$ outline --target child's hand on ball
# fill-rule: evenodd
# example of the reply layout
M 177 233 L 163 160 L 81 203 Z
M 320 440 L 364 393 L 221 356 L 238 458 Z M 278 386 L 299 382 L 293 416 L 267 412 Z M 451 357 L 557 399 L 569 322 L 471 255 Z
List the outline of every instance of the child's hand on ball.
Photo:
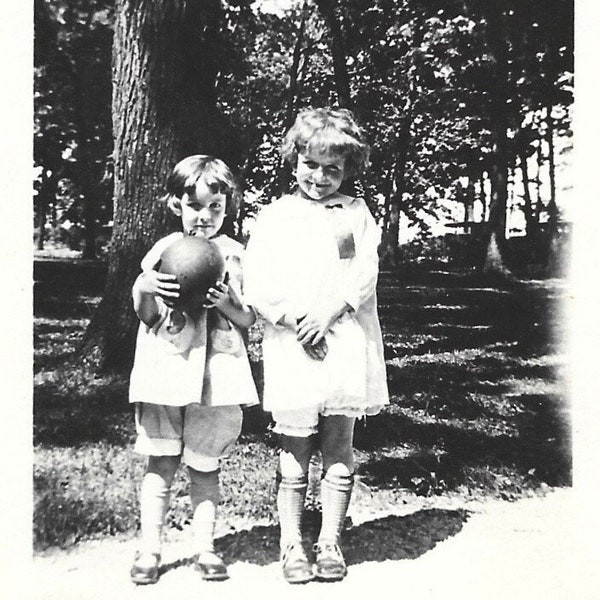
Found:
M 228 285 L 224 282 L 217 282 L 214 287 L 209 288 L 208 293 L 207 293 L 204 306 L 207 308 L 216 308 L 220 310 L 227 309 L 231 301 L 230 296 L 230 290 Z
M 167 305 L 171 306 L 175 300 L 179 299 L 180 291 L 180 286 L 175 275 L 161 273 L 153 270 L 143 272 L 138 279 L 139 291 L 143 294 L 158 296 L 162 298 Z

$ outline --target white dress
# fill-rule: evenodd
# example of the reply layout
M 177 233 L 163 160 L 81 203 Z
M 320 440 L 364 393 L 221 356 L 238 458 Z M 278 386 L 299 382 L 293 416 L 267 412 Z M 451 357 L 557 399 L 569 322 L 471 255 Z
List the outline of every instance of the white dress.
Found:
M 253 228 L 244 259 L 245 300 L 266 318 L 263 348 L 265 378 L 264 407 L 267 411 L 303 408 L 319 404 L 331 409 L 357 408 L 374 415 L 389 402 L 381 331 L 378 318 L 375 292 L 378 270 L 379 229 L 363 200 L 342 196 L 326 202 L 315 202 L 295 196 L 287 195 L 262 209 Z M 328 351 L 324 361 L 312 360 L 303 350 L 292 327 L 280 324 L 284 315 L 302 315 L 324 300 L 334 297 L 346 302 L 353 308 L 339 319 L 326 336 Z
M 170 319 L 173 311 L 158 298 L 160 316 L 156 324 L 150 327 L 140 322 L 136 344 L 135 358 L 130 380 L 129 402 L 142 402 L 174 406 L 183 406 L 196 402 L 206 406 L 243 405 L 258 404 L 258 399 L 243 339 L 238 329 L 225 319 L 217 316 L 216 309 L 202 311 L 198 318 L 194 319 L 184 312 L 185 326 L 176 328 L 170 327 Z M 242 293 L 241 264 L 243 246 L 225 235 L 212 238 L 223 254 L 230 285 L 241 298 Z M 183 237 L 183 233 L 177 232 L 159 240 L 141 261 L 142 271 L 152 270 L 156 265 L 163 251 L 171 244 Z

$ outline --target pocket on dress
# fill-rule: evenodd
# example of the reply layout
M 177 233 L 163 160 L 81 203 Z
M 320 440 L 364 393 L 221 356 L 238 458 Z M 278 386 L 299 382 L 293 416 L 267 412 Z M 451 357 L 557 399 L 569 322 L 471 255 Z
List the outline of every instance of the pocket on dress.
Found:
M 213 329 L 210 334 L 212 351 L 216 353 L 235 354 L 239 353 L 241 346 L 241 338 L 239 332 L 233 327 L 230 329 Z

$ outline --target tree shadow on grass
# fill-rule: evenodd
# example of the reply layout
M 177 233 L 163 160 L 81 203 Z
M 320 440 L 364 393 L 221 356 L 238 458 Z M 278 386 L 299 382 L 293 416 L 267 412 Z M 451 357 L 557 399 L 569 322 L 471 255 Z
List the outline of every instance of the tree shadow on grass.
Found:
M 425 493 L 455 490 L 461 485 L 491 487 L 490 481 L 476 481 L 477 478 L 493 478 L 495 474 L 510 473 L 513 480 L 502 483 L 507 488 L 518 486 L 528 479 L 529 483 L 544 482 L 549 485 L 571 485 L 572 460 L 569 427 L 564 418 L 561 397 L 549 395 L 524 394 L 514 398 L 512 402 L 520 404 L 525 410 L 511 417 L 511 428 L 505 433 L 490 431 L 490 417 L 483 419 L 483 423 L 454 419 L 445 421 L 437 417 L 434 423 L 418 421 L 408 410 L 405 414 L 385 414 L 371 419 L 365 427 L 357 429 L 355 440 L 357 449 L 371 450 L 369 460 L 361 464 L 358 471 L 366 484 L 378 488 L 406 488 L 418 492 L 419 481 Z
M 342 547 L 347 564 L 351 566 L 365 562 L 392 560 L 415 559 L 434 548 L 436 544 L 459 533 L 468 517 L 468 513 L 463 510 L 426 509 L 404 516 L 389 516 L 362 523 L 358 526 L 348 528 L 342 535 Z M 257 527 L 227 535 L 215 541 L 216 550 L 228 565 L 241 561 L 263 566 L 279 561 L 279 527 L 275 525 Z M 308 511 L 305 515 L 303 525 L 303 544 L 310 557 L 312 544 L 316 541 L 320 525 L 320 512 Z M 162 566 L 162 572 L 192 564 L 194 557 L 186 557 Z

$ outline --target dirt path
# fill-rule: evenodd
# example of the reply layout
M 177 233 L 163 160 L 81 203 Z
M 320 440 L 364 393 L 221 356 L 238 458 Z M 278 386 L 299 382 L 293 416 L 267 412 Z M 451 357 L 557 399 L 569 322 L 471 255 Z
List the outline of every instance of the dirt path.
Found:
M 134 551 L 135 541 L 120 542 L 112 540 L 82 545 L 72 552 L 59 552 L 35 558 L 33 568 L 34 589 L 31 598 L 49 600 L 97 600 L 189 598 L 249 599 L 328 599 L 367 598 L 377 590 L 387 589 L 391 598 L 456 598 L 573 600 L 597 597 L 598 590 L 585 589 L 580 571 L 573 525 L 575 513 L 573 489 L 559 489 L 542 497 L 529 498 L 513 503 L 491 501 L 481 505 L 456 532 L 436 544 L 420 538 L 429 534 L 423 524 L 426 520 L 448 518 L 452 511 L 428 510 L 399 516 L 379 515 L 379 519 L 357 523 L 362 515 L 354 515 L 354 526 L 347 532 L 355 551 L 362 544 L 369 549 L 375 531 L 377 549 L 365 550 L 362 559 L 352 559 L 347 579 L 337 584 L 310 583 L 304 586 L 290 586 L 281 579 L 278 564 L 272 560 L 239 560 L 230 565 L 231 580 L 221 583 L 203 583 L 187 564 L 191 551 L 182 540 L 166 546 L 164 562 L 170 566 L 155 586 L 137 587 L 130 584 L 127 571 Z M 409 550 L 398 555 L 399 539 Z M 401 538 L 395 536 L 393 525 L 403 528 Z M 386 556 L 405 558 L 382 560 Z

